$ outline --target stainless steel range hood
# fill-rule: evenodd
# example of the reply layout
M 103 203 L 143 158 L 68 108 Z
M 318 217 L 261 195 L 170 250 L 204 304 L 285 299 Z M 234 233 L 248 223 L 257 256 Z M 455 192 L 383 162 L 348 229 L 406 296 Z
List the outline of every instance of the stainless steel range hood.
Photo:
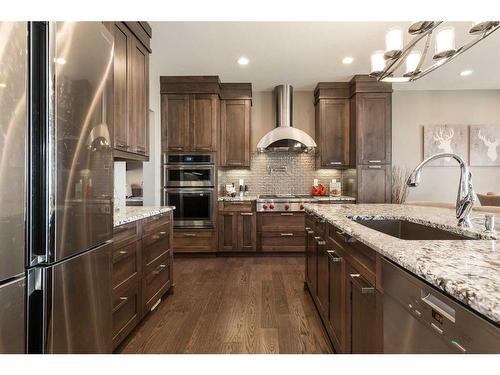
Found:
M 293 118 L 293 87 L 290 85 L 279 85 L 274 88 L 273 93 L 273 99 L 275 103 L 275 108 L 276 128 L 269 132 L 261 138 L 257 145 L 257 149 L 262 152 L 267 151 L 296 152 L 311 152 L 317 145 L 311 136 L 299 129 L 293 128 L 292 122 Z

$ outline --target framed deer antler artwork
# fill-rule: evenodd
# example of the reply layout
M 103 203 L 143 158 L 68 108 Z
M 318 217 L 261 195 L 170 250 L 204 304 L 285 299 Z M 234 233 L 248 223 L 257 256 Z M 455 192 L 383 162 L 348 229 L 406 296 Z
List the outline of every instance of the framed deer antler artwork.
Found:
M 467 146 L 467 126 L 463 125 L 424 125 L 424 140 L 423 145 L 424 155 L 424 159 L 437 153 L 454 153 L 460 155 L 465 160 L 467 160 L 468 151 Z M 438 166 L 447 166 L 457 163 L 452 160 L 454 159 L 443 158 L 433 161 L 431 165 Z
M 500 166 L 500 125 L 472 125 L 470 128 L 470 165 L 475 166 Z

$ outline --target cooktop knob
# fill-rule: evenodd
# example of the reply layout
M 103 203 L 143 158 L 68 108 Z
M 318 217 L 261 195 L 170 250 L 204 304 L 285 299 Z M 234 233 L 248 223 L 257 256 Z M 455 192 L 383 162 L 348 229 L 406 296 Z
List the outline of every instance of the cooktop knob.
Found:
M 289 204 L 285 204 L 284 206 L 285 210 L 287 210 L 291 207 L 290 206 Z
M 304 205 L 302 204 L 300 204 L 300 209 L 303 210 L 304 209 Z
M 269 208 L 268 207 L 268 205 L 267 204 L 263 204 L 262 208 L 265 209 Z
M 270 209 L 274 209 L 275 205 L 274 207 L 274 204 L 270 204 L 269 207 Z

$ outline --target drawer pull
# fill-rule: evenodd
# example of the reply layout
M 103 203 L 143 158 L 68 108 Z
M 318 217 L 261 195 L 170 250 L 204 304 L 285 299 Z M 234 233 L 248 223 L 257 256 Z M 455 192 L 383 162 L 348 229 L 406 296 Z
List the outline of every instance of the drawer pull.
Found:
M 368 160 L 368 163 L 380 163 L 383 161 L 379 160 Z
M 336 234 L 340 237 L 341 237 L 344 242 L 348 243 L 352 243 L 356 242 L 356 239 L 352 237 L 344 232 L 340 231 L 336 231 Z
M 361 293 L 364 294 L 373 294 L 375 292 L 375 288 L 373 287 L 362 287 L 361 289 Z
M 183 236 L 186 237 L 195 237 L 198 236 L 194 233 L 184 233 Z
M 295 235 L 292 233 L 281 233 L 281 236 L 284 237 L 292 237 Z
M 159 233 L 161 236 L 166 235 L 167 232 L 163 231 L 160 231 Z
M 292 216 L 295 214 L 291 213 L 280 213 L 281 216 Z
M 320 241 L 317 241 L 317 245 L 319 246 L 323 246 L 326 245 L 326 241 L 322 240 L 318 240 Z
M 331 160 L 330 165 L 340 165 L 343 163 L 340 161 L 332 161 Z
M 253 213 L 240 213 L 241 216 L 253 216 Z
M 353 279 L 360 277 L 360 274 L 350 274 L 350 277 Z
M 314 234 L 314 231 L 313 231 L 309 229 L 308 231 L 307 229 L 307 234 L 312 235 L 310 234 Z
M 332 262 L 339 263 L 343 261 L 343 258 L 338 256 L 336 252 L 337 251 L 332 250 L 328 250 L 327 252 L 330 257 L 330 259 Z
M 122 250 L 118 252 L 120 253 L 119 254 L 123 255 L 128 254 L 128 251 Z
M 129 297 L 123 296 L 119 298 L 120 302 L 118 305 L 117 304 L 113 310 L 113 313 L 117 311 L 123 306 L 127 303 Z
M 152 273 L 156 275 L 157 275 L 167 266 L 164 264 L 160 264 L 158 268 L 154 271 Z
M 380 169 L 383 168 L 379 165 L 369 165 L 368 168 L 371 169 Z
M 310 227 L 305 227 L 305 229 L 308 233 L 311 229 Z

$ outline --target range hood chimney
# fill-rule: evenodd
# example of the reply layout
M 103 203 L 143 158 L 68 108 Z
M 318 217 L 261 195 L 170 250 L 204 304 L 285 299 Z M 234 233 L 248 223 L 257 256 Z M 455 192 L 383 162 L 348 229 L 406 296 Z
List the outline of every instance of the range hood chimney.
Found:
M 275 110 L 276 128 L 264 135 L 258 143 L 257 146 L 258 151 L 305 152 L 311 152 L 316 146 L 315 141 L 306 133 L 299 129 L 293 128 L 293 87 L 290 85 L 279 85 L 274 88 L 273 93 L 273 98 L 275 105 Z

